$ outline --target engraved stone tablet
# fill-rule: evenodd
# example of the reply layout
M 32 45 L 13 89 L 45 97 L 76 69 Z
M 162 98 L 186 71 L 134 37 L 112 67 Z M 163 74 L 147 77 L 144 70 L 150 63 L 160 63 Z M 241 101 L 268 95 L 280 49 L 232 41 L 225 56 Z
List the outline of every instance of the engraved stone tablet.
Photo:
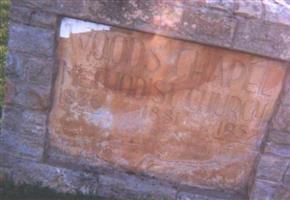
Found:
M 168 180 L 207 188 L 240 190 L 247 186 L 264 133 L 267 122 L 271 116 L 280 91 L 285 71 L 283 64 L 277 61 L 246 54 L 145 33 L 65 18 L 61 24 L 58 50 L 59 68 L 54 92 L 55 96 L 49 122 L 49 146 L 48 153 L 51 161 L 69 163 L 73 166 L 86 166 L 90 168 L 108 166 L 149 175 Z

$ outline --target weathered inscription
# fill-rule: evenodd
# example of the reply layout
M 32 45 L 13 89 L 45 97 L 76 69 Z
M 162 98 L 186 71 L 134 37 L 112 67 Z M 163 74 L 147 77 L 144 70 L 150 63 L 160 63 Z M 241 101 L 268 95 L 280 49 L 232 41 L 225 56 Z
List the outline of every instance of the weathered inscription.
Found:
M 196 186 L 225 189 L 242 189 L 247 183 L 267 122 L 271 115 L 280 91 L 285 71 L 284 66 L 279 62 L 246 54 L 229 51 L 149 34 L 126 30 L 69 19 L 64 19 L 61 26 L 61 34 L 58 51 L 59 61 L 59 71 L 55 89 L 55 98 L 50 120 L 50 140 L 49 155 L 52 160 L 70 159 L 73 163 L 94 166 L 112 165 L 118 167 Z

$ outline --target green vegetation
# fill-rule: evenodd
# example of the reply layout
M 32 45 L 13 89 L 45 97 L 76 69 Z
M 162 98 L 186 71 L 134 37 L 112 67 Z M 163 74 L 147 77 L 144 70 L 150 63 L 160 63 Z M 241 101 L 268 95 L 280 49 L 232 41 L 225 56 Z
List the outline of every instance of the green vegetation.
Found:
M 7 47 L 8 35 L 8 21 L 10 1 L 8 0 L 1 0 L 0 3 L 0 109 L 2 108 L 4 96 L 4 85 L 5 81 L 4 76 L 4 67 L 6 60 Z
M 0 184 L 0 199 L 3 200 L 103 200 L 103 198 L 101 198 L 93 196 L 78 194 L 70 194 L 58 193 L 55 191 L 46 187 L 42 187 L 38 184 L 32 185 L 25 184 L 17 185 L 17 186 L 11 181 L 7 181 L 4 183 Z

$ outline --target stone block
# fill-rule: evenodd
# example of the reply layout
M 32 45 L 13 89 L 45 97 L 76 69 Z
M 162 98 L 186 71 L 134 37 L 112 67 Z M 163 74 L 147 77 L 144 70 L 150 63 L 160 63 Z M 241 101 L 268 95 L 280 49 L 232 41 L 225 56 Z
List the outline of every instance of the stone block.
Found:
M 213 9 L 212 11 L 213 13 L 215 9 L 216 10 L 222 11 L 228 13 L 232 13 L 235 5 L 235 1 L 233 0 L 206 0 L 202 1 L 190 0 L 181 0 L 181 1 L 183 5 L 192 7 L 201 9 L 208 8 Z
M 11 155 L 9 152 L 8 153 L 6 149 L 2 148 L 0 150 L 0 168 L 6 168 L 4 169 L 8 168 L 11 169 L 11 164 L 10 166 L 11 158 L 11 157 L 15 157 L 13 158 L 17 157 L 17 155 L 13 155 L 13 151 Z M 3 143 L 1 137 L 2 137 L 0 134 L 0 141 L 1 145 Z
M 261 157 L 261 158 L 257 167 L 257 170 L 256 175 L 258 178 L 273 181 L 278 182 L 282 181 L 283 176 L 287 168 L 289 163 L 289 159 L 285 158 L 281 158 L 277 156 L 275 156 L 263 154 Z
M 1 171 L 1 167 L 0 169 L 0 187 L 4 182 L 5 184 L 6 179 L 6 175 Z
M 286 106 L 280 105 L 277 112 L 272 121 L 272 125 L 274 129 L 281 131 L 290 132 L 290 106 Z
M 288 73 L 286 73 L 283 89 L 282 94 L 279 96 L 281 96 L 280 100 L 281 98 L 281 104 L 284 106 L 288 106 L 289 108 L 290 104 L 290 75 L 289 71 L 290 72 L 289 70 Z M 290 67 L 288 63 L 287 67 Z
M 9 168 L 1 167 L 0 165 L 0 188 L 1 186 L 1 184 L 5 183 L 6 181 L 10 181 L 11 177 L 11 169 Z M 1 190 L 3 188 L 0 189 Z
M 47 114 L 42 112 L 36 111 L 27 110 L 17 107 L 15 107 L 5 106 L 3 110 L 3 117 L 2 128 L 3 130 L 15 132 L 20 134 L 26 137 L 29 137 L 36 142 L 39 142 L 39 144 L 43 144 L 46 131 Z
M 285 94 L 286 93 L 290 93 L 290 72 L 289 70 L 285 77 L 284 86 L 283 90 Z M 288 64 L 287 66 L 289 69 L 290 65 L 290 64 Z
M 29 137 L 35 141 L 38 141 L 39 143 L 43 143 L 46 131 L 46 128 L 47 114 L 42 112 L 36 111 L 27 110 L 17 107 L 15 107 L 5 106 L 3 110 L 3 117 L 2 128 L 5 130 L 19 133 L 20 134 Z
M 28 7 L 34 9 L 40 10 L 44 10 L 48 11 L 52 13 L 60 14 L 69 16 L 80 17 L 84 17 L 86 14 L 85 4 L 87 3 L 91 4 L 91 0 L 86 1 L 82 1 L 62 0 L 47 1 L 39 0 L 12 0 L 12 2 L 13 6 L 20 7 Z
M 290 166 L 288 166 L 288 168 L 285 174 L 284 173 L 283 182 L 284 184 L 290 186 Z
M 274 198 L 272 199 L 277 200 L 286 200 L 290 199 L 290 193 L 289 186 L 281 186 L 275 193 Z
M 203 189 L 204 190 L 195 188 L 188 191 L 182 191 L 177 194 L 177 196 L 176 200 L 233 200 L 231 199 L 238 200 L 242 200 L 246 199 L 246 195 L 235 193 L 227 193 L 224 191 L 214 191 Z
M 181 38 L 191 39 L 200 42 L 217 44 L 215 45 L 229 46 L 231 41 L 236 23 L 235 20 L 218 12 L 214 13 L 206 9 L 205 10 L 188 7 L 180 6 L 176 3 L 171 3 L 174 5 L 170 5 L 165 1 L 146 1 L 142 2 L 138 1 L 129 1 L 126 3 L 119 1 L 119 6 L 106 3 L 96 3 L 96 6 L 91 6 L 91 15 L 96 16 L 97 15 L 99 19 L 105 19 L 115 23 L 129 26 L 140 30 L 145 29 L 151 32 L 154 30 L 163 34 Z M 217 2 L 210 5 L 222 7 L 222 3 L 218 4 Z M 122 7 L 122 13 L 117 7 Z M 110 16 L 106 13 L 115 13 Z
M 18 81 L 18 82 L 11 80 L 7 79 L 5 84 L 5 103 L 8 105 L 19 105 L 27 109 L 40 110 L 46 110 L 48 109 L 50 104 L 51 104 L 50 100 L 51 88 L 49 87 L 43 87 L 39 85 L 30 84 L 22 81 Z
M 271 182 L 258 179 L 256 179 L 250 194 L 250 200 L 263 200 L 267 199 L 272 200 L 283 200 L 278 198 L 279 196 L 283 196 L 284 191 L 281 191 L 282 185 L 279 183 Z
M 279 0 L 281 1 L 273 0 L 264 0 L 263 2 L 265 9 L 265 18 L 264 16 L 265 21 L 282 24 L 289 26 L 290 26 L 290 3 L 285 0 Z
M 290 146 L 288 145 L 281 145 L 269 142 L 268 144 L 267 142 L 265 149 L 265 153 L 269 153 L 270 154 L 279 156 L 287 158 L 290 158 Z
M 231 14 L 233 12 L 235 5 L 235 1 L 233 0 L 206 0 L 206 7 L 208 7 L 212 9 L 215 9 L 223 11 Z
M 34 8 L 38 8 L 43 7 L 43 9 L 47 9 L 48 7 L 52 7 L 55 3 L 57 1 L 50 1 L 34 0 L 12 0 L 12 5 L 15 6 L 28 6 Z
M 240 19 L 239 25 L 238 25 L 234 41 L 233 42 L 232 48 L 239 50 L 261 55 L 266 56 L 288 60 L 290 60 L 290 36 L 289 38 L 290 31 L 290 27 L 284 26 L 277 24 L 269 24 L 263 23 L 259 20 L 246 20 Z
M 192 194 L 188 193 L 179 193 L 177 197 L 177 200 L 225 200 L 224 198 L 212 197 L 210 197 L 207 195 Z
M 193 40 L 199 42 L 210 44 L 225 46 L 230 46 L 236 24 L 236 20 L 227 16 L 220 12 L 210 12 L 210 9 L 197 9 L 193 7 L 179 5 L 175 3 L 167 1 L 135 1 L 118 1 L 114 4 L 105 1 L 103 2 L 92 2 L 89 8 L 90 12 L 90 19 L 96 21 L 97 19 L 108 22 L 110 24 L 120 24 L 124 27 L 130 27 L 139 30 L 143 30 L 151 32 L 153 31 L 162 34 L 174 37 Z M 219 3 L 215 2 L 210 5 L 220 7 L 224 4 L 227 5 L 227 3 Z
M 236 4 L 236 8 L 234 9 L 234 13 L 241 16 L 252 18 L 260 18 L 262 15 L 263 8 L 261 0 L 238 0 Z
M 22 120 L 20 129 L 20 133 L 27 136 L 32 137 L 34 141 L 40 143 L 40 144 L 44 144 L 46 131 L 47 131 L 47 114 L 45 113 L 40 112 L 36 111 L 25 110 L 22 114 Z
M 57 23 L 57 16 L 48 12 L 39 10 L 40 9 L 33 9 L 26 7 L 24 7 L 12 6 L 11 10 L 10 19 L 15 22 L 23 23 L 28 25 L 40 27 L 47 29 L 56 29 Z
M 12 80 L 6 79 L 5 84 L 5 94 L 4 99 L 5 105 L 12 104 L 13 104 L 15 95 L 16 93 L 16 86 L 13 82 Z
M 41 58 L 34 56 L 13 51 L 9 51 L 7 58 L 7 63 L 5 69 L 5 73 L 6 77 L 17 80 L 25 81 L 26 82 L 40 86 L 49 87 L 52 85 L 52 81 L 54 73 L 55 73 L 54 60 L 51 58 L 43 57 Z
M 44 164 L 28 162 L 23 160 L 19 162 L 15 161 L 12 165 L 12 172 L 11 174 L 13 179 L 17 182 L 35 183 L 39 184 L 40 182 L 43 186 L 47 186 L 56 190 L 60 192 L 68 192 L 72 193 L 81 192 L 85 194 L 95 194 L 98 187 L 98 179 L 96 175 L 78 171 L 74 170 L 67 169 L 59 167 L 56 167 Z
M 224 15 L 217 13 L 205 11 L 194 11 L 188 8 L 183 10 L 183 17 L 182 19 L 183 27 L 179 26 L 178 32 L 195 41 L 204 43 L 209 44 L 221 46 L 228 47 L 230 46 L 234 33 L 236 26 L 236 20 L 228 17 Z
M 26 67 L 23 67 L 24 63 L 24 60 L 26 60 L 28 56 L 20 53 L 20 54 L 15 52 L 9 51 L 8 50 L 5 68 L 5 76 L 11 79 L 23 79 L 24 75 L 24 68 Z
M 42 159 L 44 147 L 44 142 L 40 143 L 39 144 L 39 140 L 34 140 L 33 138 L 22 135 L 21 134 L 8 131 L 2 129 L 0 138 L 1 150 L 2 152 L 3 150 L 9 154 L 12 154 L 20 158 L 27 159 L 35 161 L 39 161 Z
M 283 92 L 281 96 L 281 105 L 284 106 L 288 106 L 289 108 L 290 104 L 290 92 Z
M 131 199 L 142 200 L 152 199 L 153 200 L 175 200 L 176 190 L 171 186 L 169 184 L 163 185 L 158 181 L 150 180 L 123 174 L 121 175 L 110 175 L 99 175 L 99 182 L 98 195 L 111 198 L 115 198 L 123 200 Z
M 55 44 L 55 30 L 51 30 L 29 26 L 23 24 L 15 23 L 11 22 L 9 26 L 9 40 L 8 45 L 10 50 L 15 50 L 41 56 L 53 56 L 54 52 Z
M 2 111 L 2 117 L 3 119 L 2 126 L 1 128 L 6 130 L 8 131 L 17 132 L 20 130 L 20 126 L 22 119 L 22 115 L 23 109 L 16 107 L 11 107 L 7 105 L 6 104 Z
M 272 130 L 269 134 L 268 141 L 272 142 L 276 144 L 289 145 L 290 147 L 290 133 L 278 131 Z
M 264 6 L 268 8 L 269 13 L 276 13 L 266 15 L 266 23 L 260 18 L 263 6 L 260 0 L 241 0 L 237 2 L 229 1 L 206 0 L 200 1 L 155 1 L 154 0 L 142 1 L 133 0 L 129 1 L 114 1 L 114 5 L 108 1 L 81 1 L 75 2 L 67 0 L 50 1 L 50 2 L 27 0 L 13 0 L 14 7 L 28 7 L 32 9 L 39 9 L 47 11 L 54 14 L 58 14 L 95 21 L 118 26 L 162 34 L 173 37 L 226 47 L 230 47 L 235 49 L 254 53 L 275 58 L 290 60 L 289 42 L 290 43 L 289 33 L 288 14 L 284 11 L 289 8 L 287 3 L 283 0 L 278 2 L 270 3 L 264 1 Z M 234 39 L 233 34 L 236 24 L 235 18 L 232 15 L 233 8 L 237 14 L 251 18 L 257 19 L 257 22 L 244 21 L 242 17 L 240 22 L 241 26 L 238 30 L 236 40 L 233 45 L 229 44 Z

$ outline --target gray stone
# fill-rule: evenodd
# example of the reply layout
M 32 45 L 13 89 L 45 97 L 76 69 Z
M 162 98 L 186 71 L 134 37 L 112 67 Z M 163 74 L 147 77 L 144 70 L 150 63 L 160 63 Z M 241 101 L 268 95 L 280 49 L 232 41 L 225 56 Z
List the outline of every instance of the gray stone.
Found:
M 123 25 L 132 25 L 132 16 L 128 13 L 132 12 L 132 14 L 136 8 L 137 10 L 136 6 L 141 6 L 138 4 L 133 4 L 133 5 L 128 1 L 115 1 L 113 5 L 108 1 L 90 1 L 86 4 L 88 11 L 88 13 L 90 17 L 90 19 L 100 19 L 105 22 L 107 22 L 110 24 L 123 24 L 120 22 L 122 22 L 126 23 Z M 147 5 L 147 9 L 152 9 L 152 6 L 151 1 L 146 1 L 141 3 L 142 4 Z M 145 17 L 143 12 L 142 11 L 137 15 L 141 16 L 141 18 Z M 152 15 L 149 12 L 148 15 Z M 105 13 L 110 13 L 109 15 Z M 120 14 L 123 13 L 124 15 Z
M 57 1 L 50 1 L 34 0 L 12 0 L 13 7 L 14 6 L 20 5 L 23 6 L 28 6 L 33 8 L 37 8 L 44 7 L 42 8 L 52 7 L 55 3 Z
M 257 168 L 257 173 L 256 175 L 258 178 L 277 182 L 281 181 L 286 170 L 289 162 L 289 159 L 282 158 L 275 156 L 269 155 L 263 154 L 265 155 L 262 155 L 258 165 Z
M 290 198 L 290 193 L 289 186 L 281 186 L 276 192 L 274 195 L 273 199 L 276 200 L 289 200 Z
M 25 0 L 24 2 L 17 0 L 15 1 L 15 5 L 21 6 L 25 5 L 34 8 L 45 8 L 51 12 L 65 14 L 72 17 L 84 17 L 94 21 L 101 21 L 108 24 L 121 26 L 129 28 L 134 28 L 138 30 L 143 30 L 181 38 L 194 40 L 198 42 L 202 42 L 207 44 L 211 44 L 229 47 L 232 39 L 236 23 L 234 19 L 219 12 L 214 13 L 209 10 L 200 10 L 187 7 L 181 7 L 178 3 L 174 4 L 166 1 L 156 1 L 152 0 L 148 1 L 138 1 L 134 0 L 128 1 L 115 1 L 113 4 L 108 1 L 87 1 L 75 3 L 76 2 L 62 0 L 52 3 L 45 3 L 41 1 L 37 1 Z M 224 2 L 212 2 L 208 3 L 208 8 L 216 7 L 214 8 L 233 7 L 232 3 L 223 1 Z M 69 10 L 65 10 L 62 8 L 69 8 Z
M 81 192 L 85 194 L 95 194 L 98 187 L 98 179 L 96 175 L 88 173 L 71 170 L 59 167 L 54 167 L 49 165 L 24 161 L 18 162 L 17 160 L 12 164 L 13 168 L 12 176 L 14 181 L 19 182 L 36 183 L 40 183 L 44 186 L 48 186 L 61 192 L 71 192 L 69 193 Z
M 187 193 L 181 192 L 183 193 L 179 193 L 177 197 L 177 200 L 225 200 L 221 198 L 210 197 L 197 194 L 193 194 Z
M 256 179 L 250 194 L 250 200 L 266 200 L 264 199 L 271 200 L 282 200 L 276 198 L 278 195 L 279 189 L 282 187 L 281 184 L 267 181 Z
M 15 105 L 22 106 L 28 109 L 38 110 L 42 110 L 43 111 L 48 109 L 50 105 L 50 100 L 51 88 L 49 87 L 44 87 L 39 85 L 31 84 L 22 81 L 18 81 L 7 79 L 6 81 L 5 100 L 5 104 L 8 105 Z
M 290 131 L 290 106 L 286 106 L 280 105 L 277 112 L 272 121 L 272 125 L 276 130 L 288 132 Z
M 23 55 L 23 54 L 19 54 L 15 52 L 9 51 L 7 54 L 7 56 L 5 68 L 5 76 L 9 78 L 15 78 L 19 79 L 24 76 L 23 58 L 27 58 L 28 57 Z M 22 55 L 24 56 L 19 57 L 21 56 L 18 55 Z
M 179 32 L 187 37 L 192 39 L 192 40 L 204 43 L 209 44 L 224 46 L 230 46 L 233 37 L 236 24 L 235 20 L 225 16 L 215 13 L 211 13 L 202 11 L 198 12 L 194 12 L 190 9 L 186 9 L 184 12 L 183 21 L 184 27 L 180 27 Z
M 10 163 L 12 159 L 11 160 L 12 156 L 14 158 L 19 158 L 19 156 L 17 155 L 10 154 L 10 152 L 7 152 L 6 149 L 2 148 L 0 150 L 0 168 L 2 172 L 4 167 L 4 169 L 10 169 L 10 171 L 14 171 L 12 169 L 12 167 Z M 2 143 L 1 134 L 0 136 L 0 143 Z M 23 158 L 24 157 L 20 158 L 23 159 Z
M 13 6 L 11 10 L 11 12 L 10 17 L 12 21 L 26 24 L 30 25 L 45 28 L 47 29 L 58 28 L 56 27 L 57 23 L 57 16 L 48 12 L 43 11 L 35 9 L 24 7 Z
M 284 173 L 283 183 L 289 186 L 290 186 L 290 166 L 288 166 L 288 168 L 285 174 Z
M 279 156 L 283 157 L 290 158 L 290 146 L 288 145 L 282 145 L 271 143 L 267 143 L 265 149 L 265 153 L 269 153 L 270 154 Z
M 11 176 L 10 174 L 11 170 L 8 168 L 0 167 L 0 185 L 4 183 L 8 180 L 9 180 Z
M 3 119 L 4 119 L 2 123 L 2 127 L 1 128 L 5 130 L 16 132 L 20 130 L 20 126 L 22 119 L 22 115 L 23 109 L 22 109 L 18 107 L 14 107 L 8 106 L 7 105 L 3 108 L 2 113 Z
M 7 152 L 7 154 L 12 154 L 17 155 L 17 157 L 31 160 L 35 161 L 39 161 L 42 159 L 44 147 L 44 143 L 39 143 L 39 140 L 34 140 L 33 138 L 9 131 L 3 130 L 2 128 L 0 140 L 1 150 Z
M 124 174 L 124 175 L 115 176 L 113 175 L 100 175 L 99 179 L 99 183 L 98 194 L 105 197 L 114 198 L 125 200 L 130 199 L 147 200 L 145 199 L 168 200 L 175 199 L 176 194 L 176 190 L 172 186 L 168 185 L 161 185 L 158 181 L 150 180 L 144 180 L 140 178 Z
M 286 93 L 290 93 L 290 72 L 289 70 L 285 77 L 284 86 L 283 90 L 285 94 Z M 290 67 L 290 64 L 288 64 L 287 67 Z
M 44 144 L 44 140 L 46 132 L 47 114 L 42 112 L 36 111 L 27 110 L 17 107 L 13 107 L 5 106 L 3 110 L 3 117 L 4 119 L 2 123 L 2 130 L 7 131 L 19 134 L 24 137 L 31 139 L 34 143 L 38 143 L 40 146 Z
M 55 72 L 54 62 L 53 59 L 45 57 L 41 58 L 34 56 L 17 52 L 10 51 L 8 54 L 8 61 L 5 70 L 5 74 L 7 77 L 12 78 L 41 86 L 50 87 L 52 83 L 53 76 Z
M 278 131 L 272 130 L 274 131 L 270 131 L 268 141 L 272 142 L 277 144 L 288 145 L 290 146 L 290 133 Z
M 131 27 L 140 30 L 145 30 L 151 32 L 153 31 L 162 34 L 170 36 L 193 40 L 199 42 L 224 46 L 229 46 L 232 39 L 236 23 L 234 19 L 224 15 L 219 12 L 209 12 L 209 10 L 202 10 L 188 7 L 184 7 L 176 5 L 168 4 L 167 1 L 138 1 L 134 0 L 132 1 L 118 1 L 113 4 L 109 2 L 95 2 L 89 9 L 91 14 L 91 18 L 96 17 L 103 20 L 108 21 L 109 24 L 120 24 L 123 26 Z M 112 13 L 109 16 L 108 13 Z
M 290 26 L 290 3 L 284 0 L 276 1 L 278 0 L 264 0 L 263 2 L 265 9 L 265 20 L 270 22 L 283 24 L 286 25 Z
M 289 70 L 285 77 L 284 85 L 281 97 L 281 104 L 284 106 L 290 106 L 290 75 Z M 289 67 L 289 64 L 286 66 Z
M 10 23 L 9 30 L 9 36 L 10 38 L 8 44 L 10 50 L 16 50 L 33 54 L 37 55 L 48 56 L 53 56 L 54 52 L 54 41 L 55 31 L 53 30 L 48 30 L 46 29 L 33 27 L 21 24 L 15 23 Z
M 21 7 L 25 6 L 34 9 L 39 9 L 47 11 L 51 13 L 64 15 L 72 17 L 81 18 L 113 25 L 161 34 L 168 36 L 221 46 L 258 54 L 275 58 L 290 60 L 290 53 L 289 46 L 290 42 L 289 33 L 289 25 L 282 27 L 278 19 L 272 23 L 264 23 L 263 19 L 259 19 L 262 11 L 261 1 L 241 1 L 235 3 L 231 1 L 210 0 L 204 1 L 156 1 L 152 0 L 144 1 L 139 1 L 135 0 L 125 1 L 118 0 L 113 3 L 109 1 L 94 1 L 88 0 L 75 2 L 67 0 L 50 1 L 50 2 L 27 0 L 14 0 L 12 4 L 16 7 Z M 257 19 L 257 21 L 242 20 L 235 38 L 233 35 L 236 24 L 235 17 L 230 15 L 234 8 L 237 15 L 240 15 Z M 287 20 L 287 13 L 283 19 Z M 286 9 L 286 4 L 281 6 Z M 232 40 L 237 40 L 231 45 Z M 283 16 L 283 13 L 278 16 Z
M 241 19 L 238 27 L 236 32 L 235 39 L 233 42 L 232 48 L 247 52 L 281 59 L 290 60 L 290 48 L 289 50 L 290 42 L 290 36 L 289 38 L 290 31 L 290 27 L 284 26 L 277 24 L 267 24 L 263 23 L 259 20 L 243 20 Z
M 25 154 L 26 149 L 33 148 L 43 148 L 45 140 L 45 136 L 47 129 L 46 125 L 47 117 L 46 113 L 41 113 L 41 112 L 22 109 L 17 107 L 13 107 L 5 106 L 3 112 L 3 117 L 4 119 L 2 123 L 2 131 L 1 138 L 3 143 L 10 142 L 8 146 L 12 148 L 14 144 L 17 148 L 21 146 L 17 146 L 23 140 L 23 144 L 22 146 L 26 146 L 26 148 L 18 149 L 20 153 L 23 149 L 23 154 Z M 36 152 L 31 153 L 32 154 L 38 153 Z M 16 149 L 11 149 L 14 150 Z
M 39 0 L 13 0 L 13 5 L 18 7 L 23 6 L 39 10 L 44 10 L 59 14 L 64 14 L 68 16 L 80 17 L 84 17 L 84 15 L 87 10 L 86 10 L 84 5 L 87 1 L 89 4 L 91 0 L 82 1 L 62 0 L 47 1 Z
M 45 136 L 47 129 L 46 125 L 47 119 L 47 114 L 35 111 L 26 110 L 15 107 L 11 107 L 5 106 L 3 113 L 2 132 L 0 136 L 2 146 L 0 147 L 11 153 L 16 153 L 19 155 L 23 155 L 26 157 L 32 158 L 34 160 L 40 160 L 42 157 L 45 140 Z
M 235 1 L 233 0 L 207 0 L 206 6 L 210 8 L 221 10 L 225 12 L 232 13 L 235 5 Z
M 284 106 L 288 106 L 289 108 L 290 104 L 290 92 L 286 92 L 288 93 L 284 92 L 281 97 L 281 105 Z
M 235 194 L 225 193 L 218 191 L 208 191 L 204 190 L 199 191 L 191 190 L 193 191 L 188 191 L 184 192 L 184 191 L 178 193 L 177 198 L 177 200 L 233 200 L 231 199 L 238 200 L 244 200 L 247 198 L 243 195 L 239 194 Z
M 183 0 L 183 2 L 182 3 L 188 6 L 195 7 L 195 8 L 199 7 L 201 8 L 205 8 L 205 7 L 214 9 L 219 10 L 230 13 L 232 13 L 235 5 L 235 1 L 233 0 L 206 0 L 202 1 L 190 0 Z
M 22 119 L 21 126 L 19 131 L 24 135 L 27 135 L 33 138 L 34 138 L 35 141 L 44 142 L 45 136 L 47 129 L 46 122 L 47 124 L 47 118 L 48 118 L 46 113 L 44 113 L 36 111 L 25 110 L 22 114 Z
M 262 9 L 263 9 L 261 0 L 238 0 L 237 3 L 236 9 L 234 11 L 235 14 L 242 16 L 254 18 L 260 18 L 262 14 Z

